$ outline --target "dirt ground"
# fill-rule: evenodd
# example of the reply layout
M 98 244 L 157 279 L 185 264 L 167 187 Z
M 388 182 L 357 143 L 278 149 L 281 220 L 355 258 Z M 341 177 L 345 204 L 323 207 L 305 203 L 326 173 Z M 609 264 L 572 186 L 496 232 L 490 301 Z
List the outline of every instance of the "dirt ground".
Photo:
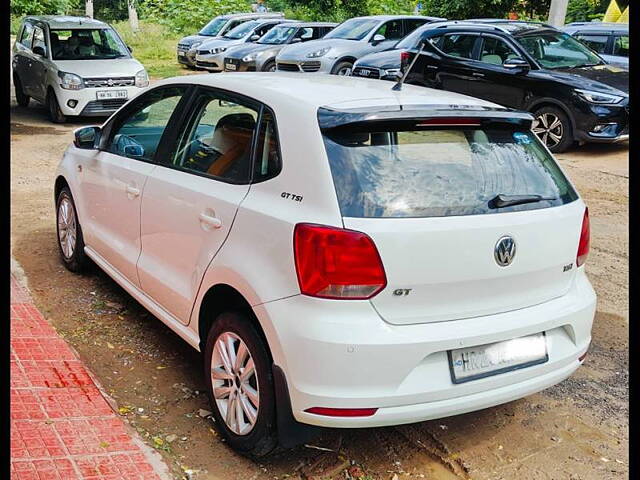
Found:
M 177 478 L 266 480 L 292 478 L 377 479 L 416 478 L 438 480 L 460 479 L 599 480 L 627 478 L 628 470 L 628 145 L 586 146 L 559 156 L 560 162 L 591 208 L 592 244 L 587 270 L 600 299 L 587 362 L 570 379 L 541 393 L 500 406 L 468 414 L 406 426 L 360 430 L 331 430 L 312 444 L 334 451 L 325 451 L 303 446 L 256 463 L 232 452 L 216 434 L 204 410 L 209 410 L 201 374 L 201 358 L 181 339 L 143 309 L 113 281 L 99 270 L 80 277 L 65 270 L 59 260 L 56 246 L 53 183 L 56 166 L 80 122 L 61 126 L 48 123 L 43 107 L 19 108 L 11 101 L 11 253 L 21 268 L 38 307 L 79 353 L 117 404 L 119 411 L 149 444 L 160 451 Z

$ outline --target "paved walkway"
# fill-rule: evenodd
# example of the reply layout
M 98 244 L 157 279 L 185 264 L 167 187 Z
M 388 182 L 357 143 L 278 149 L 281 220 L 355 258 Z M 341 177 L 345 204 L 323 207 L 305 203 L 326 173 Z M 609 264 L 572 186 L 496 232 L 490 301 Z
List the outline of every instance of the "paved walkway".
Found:
M 132 431 L 112 409 L 77 356 L 34 306 L 28 294 L 11 274 L 11 378 L 10 385 L 11 407 L 11 480 L 63 480 L 80 479 L 103 480 L 159 480 L 168 478 L 166 468 L 157 454 L 132 435 Z

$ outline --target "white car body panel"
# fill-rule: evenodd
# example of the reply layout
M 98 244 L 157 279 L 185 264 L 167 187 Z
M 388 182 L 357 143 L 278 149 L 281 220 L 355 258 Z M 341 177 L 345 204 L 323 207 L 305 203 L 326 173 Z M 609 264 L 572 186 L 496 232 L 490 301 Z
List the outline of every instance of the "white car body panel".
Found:
M 69 183 L 83 229 L 87 254 L 129 293 L 197 350 L 207 332 L 198 332 L 203 298 L 212 287 L 226 284 L 240 293 L 251 307 L 266 338 L 274 363 L 285 372 L 294 417 L 301 423 L 333 427 L 363 427 L 408 423 L 471 411 L 525 396 L 561 381 L 578 368 L 590 342 L 596 299 L 583 267 L 574 266 L 584 206 L 580 199 L 562 206 L 522 212 L 442 218 L 400 219 L 342 218 L 317 118 L 318 107 L 356 108 L 413 105 L 498 106 L 458 94 L 407 85 L 397 93 L 388 83 L 356 78 L 325 75 L 306 77 L 297 74 L 227 73 L 223 75 L 197 75 L 162 81 L 159 85 L 193 83 L 243 94 L 267 105 L 275 112 L 283 167 L 278 176 L 250 186 L 225 184 L 213 179 L 135 160 L 122 163 L 122 157 L 69 147 L 56 172 Z M 293 227 L 302 222 L 357 229 L 370 235 L 380 252 L 388 279 L 387 287 L 370 300 L 328 300 L 301 295 L 297 279 L 293 251 Z M 545 363 L 461 384 L 452 384 L 446 350 L 510 339 L 546 331 L 549 360 Z M 492 258 L 496 240 L 507 232 L 514 235 L 519 245 L 513 265 L 500 270 Z M 371 417 L 330 417 L 306 413 L 305 409 L 316 406 L 339 408 L 379 408 Z M 221 229 L 204 229 L 198 216 L 209 209 L 223 222 Z M 391 295 L 394 288 L 413 288 L 418 295 L 397 299 Z M 127 196 L 126 185 L 135 180 L 141 196 L 134 200 Z M 557 273 L 568 263 L 574 263 L 569 272 Z M 303 197 L 294 202 L 287 194 Z

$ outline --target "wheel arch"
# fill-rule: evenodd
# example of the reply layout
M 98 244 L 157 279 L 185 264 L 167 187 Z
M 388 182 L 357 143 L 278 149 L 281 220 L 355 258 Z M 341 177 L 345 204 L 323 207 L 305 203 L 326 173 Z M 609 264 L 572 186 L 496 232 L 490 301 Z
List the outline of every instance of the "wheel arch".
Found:
M 58 202 L 57 201 L 60 191 L 65 187 L 67 187 L 71 192 L 71 187 L 69 183 L 63 175 L 58 175 L 55 181 L 54 188 L 54 204 Z M 73 196 L 73 191 L 72 194 Z
M 342 62 L 348 61 L 352 63 L 352 66 L 357 60 L 357 58 L 351 55 L 346 55 L 342 57 L 341 57 L 335 61 L 332 67 L 332 72 L 333 72 L 338 64 Z
M 559 108 L 562 112 L 566 114 L 571 124 L 572 133 L 575 138 L 575 132 L 576 128 L 575 124 L 575 120 L 570 110 L 561 102 L 553 98 L 547 98 L 538 98 L 531 102 L 527 108 L 529 112 L 533 113 L 533 111 L 543 107 L 548 106 Z

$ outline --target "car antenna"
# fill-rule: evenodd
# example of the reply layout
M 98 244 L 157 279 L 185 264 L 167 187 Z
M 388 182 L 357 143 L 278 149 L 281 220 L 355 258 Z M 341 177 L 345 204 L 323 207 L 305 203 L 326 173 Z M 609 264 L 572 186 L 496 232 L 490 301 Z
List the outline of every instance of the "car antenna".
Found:
M 391 89 L 395 91 L 400 91 L 402 88 L 402 86 L 418 57 L 422 52 L 426 43 L 426 39 L 421 42 L 420 48 L 417 53 L 414 57 L 411 63 L 405 72 L 402 75 L 399 71 L 397 81 Z

